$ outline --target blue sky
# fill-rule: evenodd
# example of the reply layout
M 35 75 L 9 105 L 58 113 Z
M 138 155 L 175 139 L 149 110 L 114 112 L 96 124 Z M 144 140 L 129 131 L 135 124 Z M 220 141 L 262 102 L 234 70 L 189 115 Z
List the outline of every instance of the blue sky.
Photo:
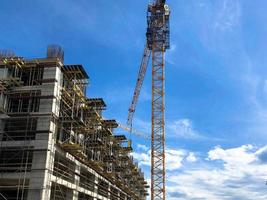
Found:
M 267 199 L 265 181 L 267 177 L 267 132 L 267 43 L 266 39 L 267 31 L 267 2 L 260 0 L 168 0 L 172 11 L 171 22 L 171 47 L 166 56 L 166 118 L 167 150 L 167 181 L 168 200 L 188 199 L 229 200 L 229 199 L 256 200 Z M 17 54 L 28 58 L 45 56 L 46 48 L 48 44 L 59 44 L 65 49 L 65 64 L 84 64 L 90 77 L 89 97 L 103 97 L 108 105 L 105 118 L 114 118 L 125 124 L 128 107 L 130 103 L 145 42 L 147 0 L 118 0 L 114 1 L 102 0 L 38 0 L 32 1 L 10 0 L 0 0 L 0 49 L 13 49 Z M 134 128 L 150 134 L 151 66 L 147 73 L 135 116 Z M 136 152 L 132 155 L 139 161 L 149 181 L 149 142 L 131 135 L 134 140 Z

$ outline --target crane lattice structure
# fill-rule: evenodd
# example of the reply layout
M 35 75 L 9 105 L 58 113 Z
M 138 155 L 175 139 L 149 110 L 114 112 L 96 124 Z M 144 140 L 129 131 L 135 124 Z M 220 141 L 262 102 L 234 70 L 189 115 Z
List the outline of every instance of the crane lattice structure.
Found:
M 169 22 L 170 10 L 165 0 L 155 0 L 148 4 L 147 19 L 147 32 L 146 34 L 147 40 L 141 64 L 136 85 L 132 102 L 129 109 L 127 125 L 132 128 L 132 120 L 136 108 L 137 102 L 143 82 L 149 61 L 151 54 L 152 56 L 152 118 L 151 141 L 151 200 L 165 200 L 166 196 L 165 183 L 165 51 L 170 48 L 170 31 Z

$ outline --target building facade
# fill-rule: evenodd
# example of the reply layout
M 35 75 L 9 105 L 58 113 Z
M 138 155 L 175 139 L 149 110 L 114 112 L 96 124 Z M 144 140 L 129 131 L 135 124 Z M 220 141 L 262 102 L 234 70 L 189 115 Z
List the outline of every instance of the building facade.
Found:
M 89 98 L 85 95 L 89 78 L 82 65 L 64 65 L 64 52 L 59 46 L 49 46 L 47 52 L 47 57 L 39 59 L 27 59 L 5 52 L 0 53 L 0 199 L 15 200 L 104 200 L 108 199 L 115 200 L 144 200 L 147 195 L 147 184 L 143 173 L 130 155 L 132 150 L 131 143 L 124 135 L 114 135 L 113 131 L 118 125 L 116 121 L 104 119 L 101 113 L 107 108 L 102 98 Z

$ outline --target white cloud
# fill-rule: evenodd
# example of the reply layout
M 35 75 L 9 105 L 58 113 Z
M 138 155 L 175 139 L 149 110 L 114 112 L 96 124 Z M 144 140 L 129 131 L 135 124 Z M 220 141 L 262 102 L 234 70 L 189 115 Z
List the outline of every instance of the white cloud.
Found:
M 250 153 L 254 148 L 252 145 L 243 145 L 243 146 L 236 148 L 229 149 L 225 150 L 220 147 L 216 147 L 216 148 L 208 152 L 208 160 L 212 160 L 210 161 L 216 160 L 220 160 L 224 162 L 225 164 L 230 165 L 238 164 L 238 165 L 242 164 L 246 164 L 252 162 L 256 160 L 256 156 L 254 154 Z
M 195 162 L 197 159 L 194 153 L 183 149 L 167 149 L 165 150 L 166 166 L 166 170 L 169 171 L 173 171 L 177 170 L 181 168 L 185 162 Z M 149 148 L 149 150 L 145 150 L 147 147 L 142 146 L 144 145 L 138 145 L 140 150 L 144 150 L 143 152 L 133 152 L 132 155 L 133 156 L 135 160 L 137 160 L 140 166 L 151 166 L 151 152 Z
M 167 199 L 174 200 L 193 200 L 197 199 L 210 200 L 260 200 L 264 200 L 267 198 L 266 187 L 265 183 L 267 179 L 267 146 L 261 148 L 251 145 L 245 145 L 238 147 L 225 149 L 219 146 L 216 147 L 207 152 L 207 158 L 196 157 L 196 154 L 187 150 L 181 149 L 166 149 L 167 183 L 166 187 L 167 191 Z M 150 167 L 150 150 L 140 153 L 133 153 L 134 158 L 138 161 L 141 166 L 146 166 Z M 140 145 L 141 149 L 142 151 L 142 145 Z
M 141 144 L 137 144 L 137 148 L 141 150 L 148 151 L 149 149 L 150 148 L 145 145 Z
M 173 122 L 169 124 L 168 123 L 166 127 L 170 132 L 172 134 L 168 134 L 167 136 L 172 137 L 180 137 L 188 139 L 198 139 L 203 138 L 198 131 L 194 129 L 192 122 L 190 119 L 180 119 L 178 120 Z
M 258 150 L 255 154 L 260 162 L 265 163 L 267 163 L 267 146 L 264 147 Z
M 190 162 L 196 162 L 197 160 L 197 158 L 193 152 L 190 152 L 188 156 L 186 158 L 187 161 Z
M 134 159 L 137 160 L 139 165 L 142 166 L 150 166 L 151 164 L 150 165 L 150 160 L 151 156 L 150 155 L 150 151 L 146 152 L 148 153 L 139 153 L 135 152 L 131 153 Z
M 241 9 L 240 5 L 239 0 L 224 0 L 222 3 L 221 10 L 218 11 L 215 23 L 215 29 L 219 30 L 220 31 L 230 31 L 240 24 L 241 13 Z
M 166 61 L 171 64 L 174 65 L 176 64 L 175 60 L 177 51 L 177 45 L 175 44 L 171 44 L 170 49 L 167 53 L 166 56 Z
M 242 8 L 240 0 L 227 0 L 213 1 L 201 0 L 203 1 L 194 2 L 194 5 L 187 11 L 191 13 L 189 22 L 194 23 L 193 30 L 195 30 L 198 37 L 201 42 L 206 49 L 214 52 L 221 53 L 227 50 L 229 53 L 229 46 L 236 42 L 228 43 L 230 45 L 226 45 L 228 36 L 229 37 L 230 35 L 232 39 L 235 36 L 236 32 L 240 31 L 240 27 L 242 14 Z M 174 25 L 173 29 L 178 32 Z M 188 18 L 185 18 L 186 22 L 188 22 Z M 178 18 L 175 20 L 179 20 Z
M 185 158 L 187 154 L 184 150 L 177 150 L 171 149 L 167 149 L 165 154 L 166 156 L 166 169 L 170 171 L 176 170 L 181 168 L 182 164 L 182 162 Z
M 185 166 L 182 171 L 171 172 L 168 176 L 168 182 L 167 187 L 168 199 L 175 200 L 180 200 L 184 199 L 191 200 L 195 199 L 216 200 L 263 200 L 267 199 L 266 187 L 265 182 L 267 179 L 267 164 L 263 164 L 262 162 L 258 162 L 261 158 L 266 158 L 267 152 L 267 146 L 260 148 L 250 145 L 244 145 L 240 147 L 228 149 L 224 149 L 220 147 L 216 147 L 208 152 L 207 161 L 203 160 L 195 163 L 195 166 L 190 168 Z

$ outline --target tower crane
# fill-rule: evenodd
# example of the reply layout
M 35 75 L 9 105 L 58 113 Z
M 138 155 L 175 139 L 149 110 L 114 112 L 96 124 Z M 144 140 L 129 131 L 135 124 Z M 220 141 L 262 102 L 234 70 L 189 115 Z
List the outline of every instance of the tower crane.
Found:
M 147 21 L 146 44 L 139 71 L 136 85 L 132 101 L 128 111 L 127 126 L 132 127 L 132 122 L 138 99 L 148 65 L 151 54 L 152 56 L 152 95 L 151 138 L 151 200 L 165 200 L 166 196 L 165 183 L 165 51 L 170 48 L 170 29 L 169 24 L 170 10 L 165 0 L 154 0 L 148 5 L 147 16 Z

